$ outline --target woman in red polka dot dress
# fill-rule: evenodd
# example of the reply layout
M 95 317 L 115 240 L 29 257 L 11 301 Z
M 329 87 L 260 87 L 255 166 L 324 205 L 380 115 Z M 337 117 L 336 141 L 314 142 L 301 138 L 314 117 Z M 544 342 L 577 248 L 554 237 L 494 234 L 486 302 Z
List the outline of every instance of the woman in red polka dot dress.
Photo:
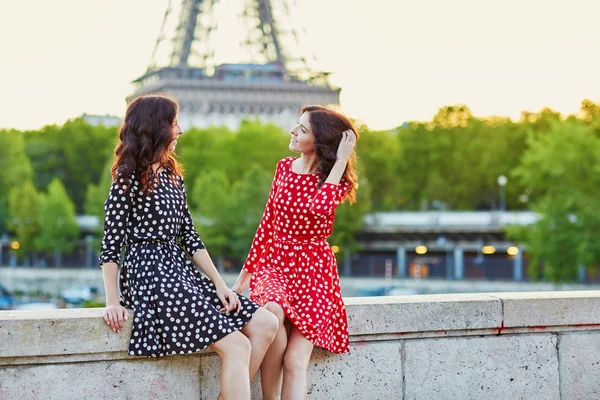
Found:
M 336 353 L 349 352 L 349 342 L 346 310 L 341 294 L 339 277 L 334 254 L 326 240 L 331 234 L 337 205 L 346 199 L 351 203 L 355 202 L 357 186 L 355 144 L 358 136 L 351 122 L 341 114 L 319 106 L 311 106 L 303 109 L 298 124 L 291 131 L 290 150 L 301 153 L 301 158 L 289 157 L 279 161 L 265 210 L 246 261 L 233 290 L 240 293 L 249 285 L 252 300 L 264 306 L 279 318 L 280 328 L 261 365 L 261 376 L 264 400 L 277 399 L 281 393 L 283 399 L 305 398 L 307 389 L 307 368 L 314 345 Z M 288 331 L 284 325 L 285 320 L 290 322 Z

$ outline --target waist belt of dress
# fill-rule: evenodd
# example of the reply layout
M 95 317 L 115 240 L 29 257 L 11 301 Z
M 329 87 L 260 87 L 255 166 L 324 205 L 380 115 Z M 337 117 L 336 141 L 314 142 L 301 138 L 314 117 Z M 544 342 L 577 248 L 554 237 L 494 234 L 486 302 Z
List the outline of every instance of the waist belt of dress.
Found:
M 299 243 L 303 244 L 306 243 L 326 243 L 326 237 L 321 237 L 307 238 L 298 236 L 278 234 L 276 233 L 274 236 L 274 240 L 286 242 Z
M 148 238 L 146 239 L 136 239 L 135 241 L 129 240 L 127 243 L 128 246 L 131 246 L 135 244 L 157 243 L 160 244 L 175 244 L 176 242 L 176 238 L 162 239 L 156 239 Z

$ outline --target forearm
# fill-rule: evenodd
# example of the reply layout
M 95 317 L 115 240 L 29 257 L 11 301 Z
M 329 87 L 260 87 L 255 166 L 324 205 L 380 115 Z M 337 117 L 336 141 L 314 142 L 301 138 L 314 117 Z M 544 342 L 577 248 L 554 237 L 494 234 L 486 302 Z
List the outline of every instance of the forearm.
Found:
M 200 267 L 200 268 L 215 285 L 216 286 L 225 285 L 224 281 L 218 272 L 208 253 L 206 249 L 201 249 L 203 250 L 196 251 L 193 257 L 193 260 L 196 265 Z
M 247 284 L 250 280 L 252 276 L 252 273 L 242 268 L 238 277 L 238 282 Z
M 347 161 L 341 160 L 338 159 L 334 164 L 334 165 L 329 174 L 325 182 L 325 183 L 329 183 L 337 185 L 339 184 L 342 177 L 345 171 L 347 163 Z
M 119 305 L 119 298 L 117 286 L 118 274 L 118 265 L 113 262 L 109 262 L 102 265 L 102 273 L 104 284 L 105 291 L 106 305 Z

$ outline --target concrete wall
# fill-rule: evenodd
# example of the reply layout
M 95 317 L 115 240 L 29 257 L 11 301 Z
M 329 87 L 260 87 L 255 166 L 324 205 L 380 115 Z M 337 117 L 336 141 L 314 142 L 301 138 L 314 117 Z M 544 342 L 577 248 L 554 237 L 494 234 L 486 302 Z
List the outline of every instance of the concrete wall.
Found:
M 347 298 L 351 335 L 351 354 L 335 355 L 316 350 L 309 369 L 309 399 L 487 399 L 600 399 L 600 291 L 573 292 L 464 294 L 365 298 Z M 126 355 L 129 328 L 117 336 L 101 320 L 101 309 L 71 309 L 44 311 L 0 311 L 0 399 L 215 399 L 218 391 L 219 359 L 208 350 L 192 356 L 173 356 L 158 360 L 134 358 Z M 260 399 L 257 378 L 253 383 L 254 398 Z

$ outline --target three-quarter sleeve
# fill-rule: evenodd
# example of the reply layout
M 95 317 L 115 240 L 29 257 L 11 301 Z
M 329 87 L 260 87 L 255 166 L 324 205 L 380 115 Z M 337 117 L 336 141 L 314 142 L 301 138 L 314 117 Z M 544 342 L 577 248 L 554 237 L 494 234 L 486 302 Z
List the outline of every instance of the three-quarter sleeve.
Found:
M 282 162 L 280 161 L 277 166 L 271 189 L 270 190 L 265 209 L 255 235 L 247 258 L 243 266 L 246 271 L 253 273 L 257 264 L 266 248 L 267 243 L 273 234 L 274 228 L 273 219 L 274 221 L 275 197 L 277 190 L 277 183 L 281 168 Z
M 126 230 L 131 207 L 132 190 L 128 190 L 125 181 L 122 177 L 118 177 L 112 183 L 107 200 L 105 201 L 104 208 L 105 213 L 104 222 L 104 232 L 99 260 L 100 266 L 110 262 L 119 263 L 120 259 L 121 251 L 126 239 Z
M 351 188 L 351 184 L 344 180 L 337 185 L 335 184 L 324 182 L 312 200 L 310 211 L 315 214 L 327 216 L 333 213 L 338 205 L 342 202 L 343 198 L 347 195 Z
M 183 179 L 181 179 L 181 183 L 184 197 L 184 202 L 181 228 L 178 237 L 183 248 L 192 259 L 196 252 L 205 248 L 205 247 L 201 239 L 194 226 L 192 217 L 189 210 L 185 188 Z

